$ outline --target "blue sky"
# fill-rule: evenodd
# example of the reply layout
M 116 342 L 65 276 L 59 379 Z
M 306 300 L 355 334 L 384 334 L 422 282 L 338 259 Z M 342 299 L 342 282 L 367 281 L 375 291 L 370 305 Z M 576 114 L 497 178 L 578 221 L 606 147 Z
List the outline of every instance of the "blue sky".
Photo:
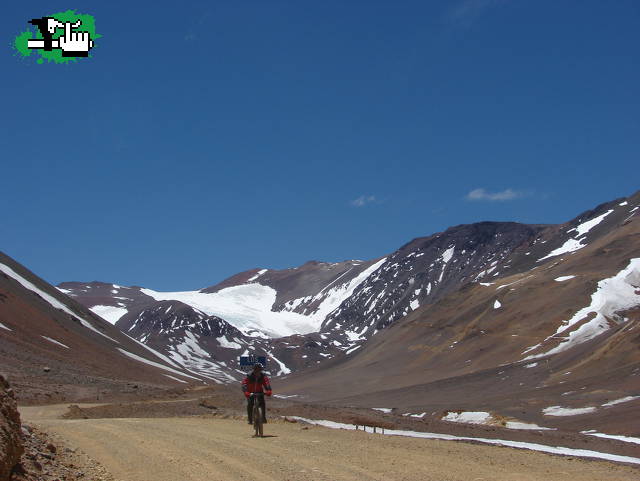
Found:
M 640 4 L 636 0 L 598 1 L 479 0 L 439 1 L 251 1 L 161 2 L 82 2 L 82 6 L 56 2 L 12 2 L 4 8 L 5 47 L 0 57 L 2 104 L 1 249 L 49 281 L 100 280 L 172 291 L 209 286 L 236 272 L 256 267 L 287 268 L 311 260 L 371 259 L 389 253 L 414 237 L 429 235 L 453 225 L 489 220 L 547 223 L 564 222 L 602 202 L 633 193 L 638 189 L 640 142 Z M 69 65 L 41 65 L 14 55 L 11 39 L 27 27 L 27 20 L 71 8 L 94 15 L 101 35 L 92 58 Z

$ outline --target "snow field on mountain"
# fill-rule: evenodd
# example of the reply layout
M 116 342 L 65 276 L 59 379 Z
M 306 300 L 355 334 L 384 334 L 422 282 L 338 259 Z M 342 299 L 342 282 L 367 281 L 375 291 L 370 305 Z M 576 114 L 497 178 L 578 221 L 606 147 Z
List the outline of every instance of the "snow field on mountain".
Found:
M 314 299 L 323 299 L 316 311 L 308 315 L 287 311 L 273 311 L 272 307 L 276 301 L 277 293 L 275 289 L 258 283 L 252 283 L 229 287 L 214 293 L 205 293 L 197 291 L 171 292 L 160 292 L 149 289 L 140 289 L 143 293 L 157 300 L 178 300 L 209 315 L 220 317 L 248 336 L 257 337 L 282 337 L 295 334 L 306 334 L 318 331 L 326 316 L 334 310 L 346 299 L 351 296 L 356 288 L 384 263 L 386 259 L 382 259 L 345 284 L 330 287 L 333 282 L 319 293 Z
M 159 301 L 164 300 L 175 300 L 180 301 L 211 316 L 216 316 L 222 318 L 248 336 L 259 337 L 282 337 L 298 333 L 303 334 L 314 332 L 316 328 L 312 319 L 300 314 L 285 311 L 281 312 L 275 312 L 270 309 L 275 302 L 277 293 L 273 288 L 255 283 L 227 287 L 215 293 L 204 293 L 197 291 L 171 292 L 159 292 L 148 289 L 140 289 L 143 293 L 150 296 Z
M 548 254 L 538 260 L 538 262 L 561 254 L 573 252 L 587 246 L 587 244 L 582 244 L 583 238 L 589 231 L 601 222 L 608 215 L 614 211 L 610 210 L 593 219 L 586 221 L 567 231 L 568 234 L 576 230 L 577 234 L 575 238 L 569 239 L 560 247 L 552 251 Z
M 169 367 L 141 357 L 123 349 L 117 348 L 122 354 L 130 358 L 143 363 L 165 370 L 181 376 L 191 378 L 199 381 L 200 379 L 182 372 L 181 372 Z
M 238 343 L 233 341 L 229 341 L 225 336 L 221 336 L 221 337 L 216 338 L 221 347 L 225 348 L 234 349 L 240 349 L 242 346 Z
M 128 312 L 127 308 L 112 306 L 101 305 L 97 305 L 89 308 L 90 310 L 110 323 L 115 325 L 118 320 Z
M 443 253 L 439 259 L 443 264 L 442 267 L 438 281 L 439 283 L 441 282 L 444 275 L 445 270 L 455 251 L 455 245 L 454 245 L 450 247 Z
M 273 360 L 274 362 L 278 364 L 279 368 L 279 371 L 274 375 L 279 376 L 289 374 L 292 372 L 285 364 L 275 357 L 271 351 L 267 351 L 266 353 L 269 359 Z
M 554 334 L 548 337 L 543 343 L 549 340 L 557 339 L 561 334 L 563 339 L 559 345 L 546 352 L 528 356 L 524 360 L 534 359 L 564 351 L 575 345 L 585 342 L 608 330 L 609 326 L 609 320 L 620 323 L 625 321 L 615 313 L 640 305 L 640 295 L 636 292 L 640 284 L 640 258 L 632 258 L 627 267 L 614 276 L 600 281 L 595 292 L 591 295 L 591 303 L 577 312 L 572 318 L 563 322 Z M 582 324 L 575 330 L 571 329 L 593 313 L 597 314 L 592 319 Z M 526 349 L 525 353 L 540 346 L 536 345 Z
M 290 303 L 293 309 L 302 302 L 311 304 L 321 299 L 321 303 L 318 307 L 310 316 L 314 319 L 317 326 L 314 332 L 318 331 L 322 323 L 328 315 L 339 307 L 342 302 L 350 297 L 359 285 L 369 278 L 374 272 L 386 262 L 386 258 L 383 258 L 362 272 L 350 281 L 344 284 L 336 284 L 339 279 L 345 276 L 348 272 L 346 272 L 323 288 L 319 293 L 312 297 L 294 299 Z

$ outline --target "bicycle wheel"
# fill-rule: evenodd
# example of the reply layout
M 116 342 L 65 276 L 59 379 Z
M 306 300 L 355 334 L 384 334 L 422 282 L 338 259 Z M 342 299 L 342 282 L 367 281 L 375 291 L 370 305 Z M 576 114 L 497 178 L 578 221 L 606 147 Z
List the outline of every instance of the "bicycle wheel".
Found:
M 258 406 L 256 406 L 254 410 L 254 422 L 255 436 L 258 437 L 263 437 L 263 417 L 262 408 Z

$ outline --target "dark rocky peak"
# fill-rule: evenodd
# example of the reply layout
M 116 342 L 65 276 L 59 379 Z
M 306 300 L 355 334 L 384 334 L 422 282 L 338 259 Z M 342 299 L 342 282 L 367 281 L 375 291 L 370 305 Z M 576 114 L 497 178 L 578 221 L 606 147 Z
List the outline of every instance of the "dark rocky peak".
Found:
M 269 270 L 267 269 L 254 268 L 250 270 L 244 271 L 234 275 L 212 286 L 199 290 L 203 293 L 214 293 L 226 288 L 235 286 L 251 282 L 257 281 L 259 277 Z
M 170 333 L 187 329 L 205 336 L 219 337 L 227 334 L 240 335 L 239 331 L 222 319 L 215 316 L 210 316 L 180 301 L 158 301 L 148 306 L 129 312 L 118 321 L 117 327 L 137 338 L 141 335 L 152 333 Z
M 300 306 L 300 311 L 312 309 L 308 304 L 326 288 L 347 283 L 357 276 L 376 261 L 370 261 L 350 260 L 336 263 L 324 262 L 312 260 L 296 268 L 278 270 L 268 269 L 255 269 L 235 275 L 213 286 L 199 291 L 205 293 L 214 293 L 223 289 L 249 283 L 258 283 L 276 290 L 276 299 L 273 310 L 286 310 L 288 302 L 306 298 L 308 302 L 302 306 L 298 301 L 295 306 Z M 321 299 L 321 294 L 312 304 Z
M 65 282 L 58 284 L 57 289 L 63 293 L 78 300 L 85 306 L 90 308 L 96 306 L 105 306 L 120 307 L 128 309 L 135 309 L 153 302 L 153 298 L 142 292 L 140 287 L 121 286 L 117 284 L 94 281 L 88 283 L 84 282 Z
M 460 288 L 467 283 L 477 281 L 488 281 L 501 275 L 511 267 L 510 258 L 514 252 L 527 246 L 547 226 L 522 224 L 511 222 L 482 222 L 474 224 L 456 226 L 428 237 L 414 239 L 389 256 L 386 262 L 356 290 L 354 294 L 329 316 L 323 327 L 323 332 L 346 331 L 352 332 L 347 336 L 355 340 L 357 334 L 364 339 L 372 332 L 384 328 L 422 305 L 435 302 L 447 294 Z

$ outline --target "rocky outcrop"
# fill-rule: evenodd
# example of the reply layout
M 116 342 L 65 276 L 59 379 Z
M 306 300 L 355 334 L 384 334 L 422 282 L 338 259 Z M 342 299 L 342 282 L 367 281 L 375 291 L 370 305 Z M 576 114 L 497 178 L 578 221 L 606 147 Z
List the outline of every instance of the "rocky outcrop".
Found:
M 17 405 L 15 395 L 9 384 L 4 376 L 0 374 L 0 481 L 8 481 L 14 467 L 19 463 L 23 450 L 20 417 L 17 409 Z

